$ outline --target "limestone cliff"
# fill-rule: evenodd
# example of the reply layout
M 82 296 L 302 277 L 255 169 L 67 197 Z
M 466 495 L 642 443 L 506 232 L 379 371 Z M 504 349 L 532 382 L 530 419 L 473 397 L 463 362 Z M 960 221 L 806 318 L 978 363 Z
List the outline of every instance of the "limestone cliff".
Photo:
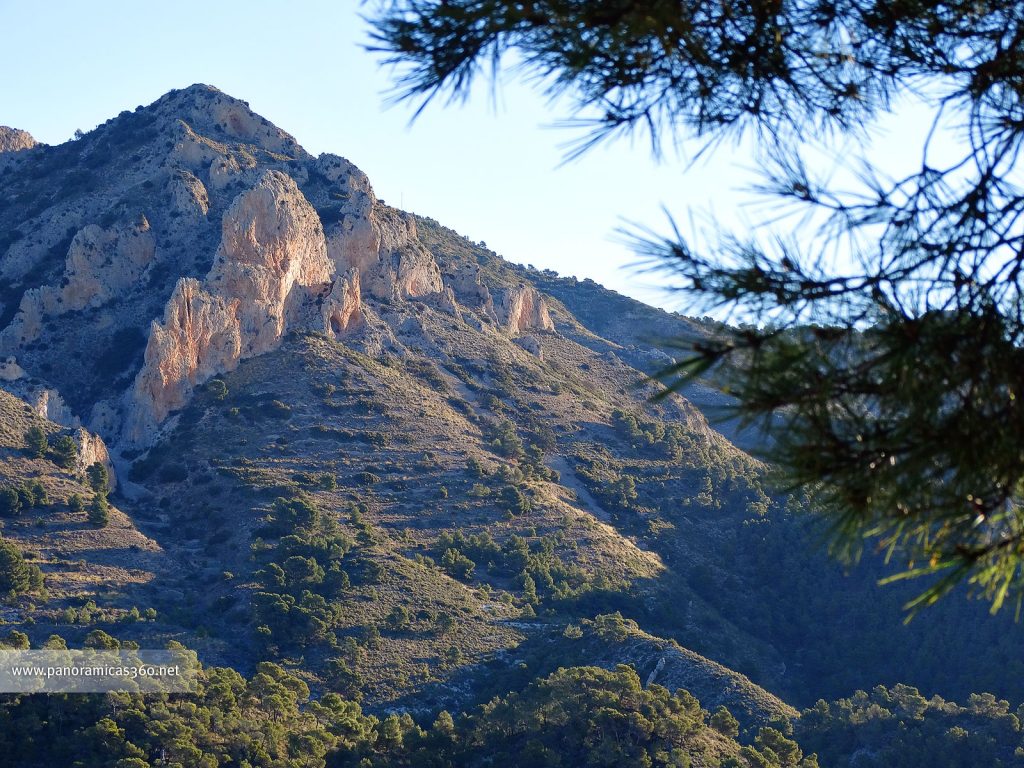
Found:
M 23 391 L 23 399 L 29 402 L 36 414 L 43 418 L 69 428 L 78 429 L 81 425 L 81 421 L 69 408 L 60 393 L 53 389 L 48 388 L 36 389 L 30 387 Z
M 0 126 L 0 153 L 15 152 L 31 149 L 37 144 L 33 137 L 26 131 L 5 126 Z
M 145 445 L 168 414 L 184 406 L 195 387 L 217 374 L 235 369 L 239 360 L 275 349 L 288 330 L 313 330 L 327 334 L 345 333 L 359 324 L 361 315 L 358 271 L 350 270 L 338 276 L 328 258 L 323 231 L 317 214 L 290 177 L 278 171 L 267 171 L 253 189 L 241 194 L 224 215 L 221 241 L 210 272 L 202 282 L 192 278 L 181 278 L 165 308 L 163 320 L 152 322 L 143 365 L 126 402 L 127 419 L 123 438 L 131 445 Z
M 72 242 L 67 255 L 63 285 L 59 300 L 62 312 L 100 306 L 113 298 L 122 294 L 138 281 L 145 269 L 155 258 L 155 241 L 148 222 L 144 216 L 129 226 L 106 229 L 91 224 L 78 232 Z
M 170 412 L 184 405 L 195 386 L 219 372 L 231 370 L 236 366 L 242 350 L 239 321 L 237 314 L 239 301 L 212 295 L 195 279 L 181 278 L 167 306 L 162 322 L 154 320 L 151 327 L 143 368 L 137 376 L 127 405 L 128 417 L 125 437 L 131 445 L 145 443 L 148 437 Z
M 366 175 L 345 159 L 334 155 L 320 155 L 315 168 L 331 185 L 340 204 L 337 209 L 337 222 L 327 227 L 328 254 L 340 273 L 355 267 L 359 270 L 362 286 L 368 295 L 384 299 L 419 297 L 442 292 L 444 288 L 440 271 L 432 256 L 419 242 L 414 216 L 379 203 Z
M 287 327 L 313 331 L 327 335 L 341 335 L 359 326 L 363 320 L 360 281 L 358 269 L 352 268 L 329 283 L 294 291 L 290 294 L 286 314 Z
M 82 428 L 77 428 L 72 433 L 72 438 L 75 442 L 78 452 L 75 471 L 83 475 L 92 464 L 99 463 L 107 469 L 109 489 L 113 490 L 117 484 L 115 469 L 106 445 L 102 438 Z
M 238 300 L 238 320 L 240 324 L 241 354 L 247 357 L 273 349 L 284 333 L 286 300 L 294 287 L 321 285 L 331 282 L 333 271 L 328 259 L 322 227 L 315 211 L 289 176 L 277 171 L 267 171 L 254 189 L 239 196 L 224 217 L 221 244 L 205 283 L 215 295 Z
M 175 170 L 171 180 L 170 188 L 173 210 L 180 215 L 191 218 L 201 217 L 205 218 L 209 212 L 210 202 L 208 191 L 201 181 L 193 174 L 187 170 L 179 168 Z
M 529 330 L 549 331 L 554 329 L 545 300 L 533 286 L 521 284 L 499 292 L 493 306 L 498 319 L 508 330 L 514 336 Z
M 11 382 L 16 381 L 26 376 L 24 369 L 18 364 L 17 359 L 13 356 L 10 356 L 0 361 L 0 380 Z
M 147 267 L 155 260 L 156 244 L 148 221 L 143 215 L 131 225 L 103 228 L 92 223 L 76 233 L 68 249 L 60 287 L 46 285 L 30 289 L 23 294 L 18 311 L 11 325 L 2 333 L 8 343 L 24 344 L 38 339 L 44 320 L 67 312 L 99 307 L 129 291 L 140 279 Z
M 469 306 L 479 309 L 493 320 L 497 320 L 495 313 L 493 297 L 482 279 L 480 267 L 474 264 L 465 264 L 459 268 L 451 278 L 451 286 L 454 295 Z

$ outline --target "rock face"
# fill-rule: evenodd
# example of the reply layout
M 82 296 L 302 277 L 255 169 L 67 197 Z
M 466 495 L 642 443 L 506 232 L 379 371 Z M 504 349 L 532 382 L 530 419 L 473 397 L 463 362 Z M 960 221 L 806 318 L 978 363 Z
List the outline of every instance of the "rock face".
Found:
M 80 428 L 73 432 L 72 437 L 78 449 L 78 456 L 75 469 L 80 473 L 84 473 L 93 463 L 100 463 L 107 469 L 109 480 L 109 487 L 112 491 L 116 486 L 116 474 L 107 447 L 102 439 L 98 436 Z
M 172 204 L 175 211 L 186 217 L 201 217 L 205 218 L 209 211 L 210 203 L 208 191 L 201 181 L 192 173 L 184 169 L 177 169 L 172 178 L 170 186 Z
M 467 264 L 460 267 L 451 279 L 451 285 L 454 294 L 468 306 L 479 308 L 493 320 L 497 320 L 494 309 L 494 303 L 493 298 L 489 290 L 482 280 L 480 266 L 473 264 Z
M 543 349 L 539 339 L 533 335 L 524 335 L 515 340 L 518 345 L 526 351 L 541 360 L 544 360 Z
M 378 201 L 366 176 L 346 159 L 333 155 L 320 155 L 315 169 L 333 185 L 342 202 L 337 210 L 338 222 L 327 228 L 328 254 L 340 273 L 355 267 L 359 270 L 362 287 L 369 295 L 387 300 L 425 296 L 441 292 L 444 288 L 440 271 L 431 254 L 420 244 L 416 231 L 415 219 L 409 214 L 387 207 Z
M 45 317 L 45 308 L 48 294 L 43 288 L 31 288 L 22 295 L 18 310 L 12 322 L 0 332 L 0 346 L 5 352 L 15 350 L 21 345 L 31 342 L 38 338 L 42 330 L 42 324 Z
M 289 176 L 277 171 L 267 171 L 254 189 L 239 196 L 224 216 L 221 244 L 205 283 L 212 292 L 229 300 L 237 299 L 242 355 L 247 357 L 268 351 L 276 346 L 284 332 L 286 301 L 294 286 L 316 286 L 332 282 L 333 268 L 328 260 L 323 231 L 317 214 Z
M 141 278 L 145 270 L 155 259 L 156 245 L 149 223 L 144 216 L 132 224 L 104 229 L 94 224 L 84 227 L 75 234 L 68 249 L 61 287 L 45 286 L 29 289 L 23 294 L 18 311 L 11 325 L 3 333 L 6 342 L 21 345 L 39 337 L 44 319 L 68 312 L 99 307 L 131 290 Z
M 66 422 L 81 420 L 116 448 L 150 445 L 161 423 L 187 403 L 195 388 L 215 375 L 232 370 L 240 360 L 276 349 L 287 332 L 307 330 L 331 336 L 359 334 L 353 341 L 373 353 L 405 354 L 395 334 L 398 329 L 421 348 L 430 345 L 409 316 L 434 310 L 477 328 L 496 324 L 534 355 L 542 356 L 540 333 L 553 327 L 543 298 L 533 288 L 489 289 L 477 264 L 455 259 L 443 276 L 433 253 L 448 265 L 446 252 L 429 250 L 419 237 L 416 218 L 378 200 L 365 173 L 338 155 L 311 156 L 289 135 L 250 110 L 247 104 L 204 84 L 169 93 L 147 107 L 122 113 L 64 150 L 97 170 L 86 180 L 66 163 L 43 164 L 48 188 L 74 191 L 9 229 L 0 204 L 0 318 L 0 380 L 10 389 L 45 375 L 45 387 L 66 397 Z M 33 155 L 45 156 L 52 148 L 38 147 L 26 133 L 0 127 L 0 162 L 25 172 Z M 20 200 L 0 190 L 0 203 Z
M 545 300 L 535 288 L 524 283 L 512 288 L 502 291 L 494 303 L 495 312 L 499 321 L 515 336 L 529 330 L 549 331 L 554 329 L 554 325 L 550 317 Z
M 290 296 L 286 320 L 289 328 L 299 328 L 329 335 L 339 336 L 359 326 L 363 321 L 359 271 L 353 268 L 328 283 L 317 287 L 294 291 Z
M 18 363 L 15 357 L 10 356 L 0 361 L 0 380 L 7 381 L 15 381 L 22 378 L 26 375 L 25 372 Z
M 89 225 L 78 232 L 72 241 L 67 257 L 63 285 L 59 300 L 61 306 L 59 311 L 70 311 L 99 306 L 130 289 L 140 278 L 146 267 L 153 262 L 155 255 L 155 242 L 148 220 L 142 218 L 128 227 L 104 229 L 96 225 Z
M 141 444 L 170 412 L 183 406 L 196 385 L 221 372 L 231 370 L 237 365 L 242 349 L 237 299 L 230 301 L 208 293 L 196 279 L 181 278 L 165 309 L 163 322 L 153 321 L 146 349 L 144 365 L 136 378 L 129 407 L 127 439 L 132 444 Z
M 288 330 L 312 330 L 335 335 L 347 332 L 362 321 L 358 274 L 354 269 L 338 276 L 328 258 L 325 238 L 317 214 L 290 177 L 278 171 L 267 171 L 254 188 L 238 196 L 224 216 L 221 241 L 212 268 L 204 281 L 180 278 L 160 320 L 152 323 L 143 365 L 128 399 L 124 438 L 130 445 L 145 445 L 169 413 L 184 406 L 195 387 L 217 374 L 235 369 L 239 360 L 275 349 Z
M 28 399 L 34 411 L 41 417 L 66 427 L 78 429 L 81 425 L 80 419 L 74 415 L 59 393 L 53 389 L 46 388 L 32 392 Z
M 23 151 L 35 147 L 37 143 L 31 135 L 26 131 L 5 126 L 0 126 L 0 153 Z

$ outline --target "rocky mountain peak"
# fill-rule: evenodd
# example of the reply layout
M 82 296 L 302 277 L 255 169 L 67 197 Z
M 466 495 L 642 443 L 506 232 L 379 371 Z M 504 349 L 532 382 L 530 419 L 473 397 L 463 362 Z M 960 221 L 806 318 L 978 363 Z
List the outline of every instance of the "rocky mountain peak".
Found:
M 65 398 L 71 411 L 115 446 L 148 446 L 167 417 L 187 404 L 195 388 L 212 377 L 233 370 L 241 360 L 276 350 L 289 332 L 312 331 L 378 352 L 387 348 L 401 355 L 411 329 L 423 327 L 412 315 L 426 310 L 490 325 L 511 338 L 555 329 L 544 298 L 533 286 L 505 278 L 492 284 L 476 262 L 442 265 L 449 254 L 430 252 L 419 235 L 416 217 L 379 201 L 367 176 L 347 159 L 329 153 L 314 159 L 288 134 L 251 110 L 248 104 L 206 84 L 170 92 L 151 105 L 124 112 L 75 141 L 29 153 L 7 169 L 4 197 L 11 204 L 0 209 L 0 260 L 0 348 L 9 376 L 38 377 Z M 78 365 L 56 370 L 50 361 L 54 351 Z M 60 330 L 74 324 L 77 345 Z M 527 346 L 540 358 L 540 342 L 535 339 Z
M 151 113 L 164 121 L 182 121 L 198 134 L 212 138 L 254 145 L 264 150 L 281 154 L 291 157 L 308 156 L 293 137 L 253 111 L 247 102 L 229 95 L 210 85 L 194 84 L 186 88 L 170 92 L 141 111 Z
M 37 145 L 35 139 L 26 131 L 5 126 L 0 126 L 0 153 L 15 152 L 31 149 Z

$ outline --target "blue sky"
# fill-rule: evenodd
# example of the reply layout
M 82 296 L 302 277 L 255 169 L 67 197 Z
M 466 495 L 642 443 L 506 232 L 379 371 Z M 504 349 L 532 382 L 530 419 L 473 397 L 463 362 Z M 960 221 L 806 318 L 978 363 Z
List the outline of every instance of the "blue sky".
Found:
M 0 123 L 29 130 L 38 140 L 53 144 L 68 140 L 76 129 L 88 130 L 123 110 L 151 102 L 169 90 L 202 81 L 249 102 L 253 109 L 292 134 L 312 153 L 328 151 L 346 156 L 368 173 L 378 195 L 392 204 L 435 218 L 511 260 L 595 280 L 620 291 L 672 309 L 683 309 L 648 275 L 629 267 L 636 259 L 613 235 L 625 220 L 665 230 L 664 206 L 681 220 L 712 213 L 730 227 L 746 231 L 760 222 L 764 214 L 740 188 L 753 181 L 754 156 L 744 147 L 725 147 L 692 168 L 676 157 L 656 164 L 643 141 L 620 141 L 562 167 L 563 144 L 579 135 L 551 125 L 567 115 L 564 105 L 548 104 L 542 94 L 508 80 L 493 101 L 486 86 L 465 106 L 434 105 L 411 125 L 411 105 L 385 106 L 385 94 L 392 81 L 377 56 L 362 50 L 368 34 L 356 0 L 281 3 L 264 0 L 151 4 L 115 0 L 102 3 L 0 1 L 0 15 L 5 21 L 0 49 L 0 68 L 9 75 L 0 84 Z M 891 122 L 878 156 L 897 165 L 908 159 L 903 149 L 914 115 Z

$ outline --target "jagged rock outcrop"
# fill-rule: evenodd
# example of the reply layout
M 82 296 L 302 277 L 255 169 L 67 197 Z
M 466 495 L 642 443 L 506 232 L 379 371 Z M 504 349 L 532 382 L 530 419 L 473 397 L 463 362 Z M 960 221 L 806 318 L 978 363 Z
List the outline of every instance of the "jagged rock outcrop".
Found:
M 221 160 L 227 148 L 209 138 L 198 133 L 185 120 L 178 118 L 173 125 L 171 139 L 173 146 L 166 160 L 168 164 L 178 168 L 182 167 L 195 171 L 207 168 L 213 163 Z
M 276 349 L 287 330 L 311 330 L 340 335 L 361 322 L 359 275 L 354 269 L 336 277 L 317 214 L 290 177 L 278 171 L 267 171 L 254 188 L 240 195 L 224 215 L 221 242 L 206 280 L 180 279 L 160 321 L 153 321 L 143 364 L 128 399 L 124 438 L 130 445 L 145 445 L 168 414 L 184 406 L 196 386 L 217 374 L 235 369 L 239 360 Z
M 65 254 L 68 246 L 67 236 L 69 232 L 73 234 L 90 221 L 83 219 L 83 212 L 78 206 L 49 211 L 38 222 L 32 237 L 23 237 L 12 243 L 5 253 L 0 250 L 0 284 L 4 281 L 15 283 L 24 281 L 25 277 L 37 269 L 41 253 L 48 254 L 58 249 Z M 5 156 L 0 155 L 0 161 Z
M 0 348 L 5 352 L 16 350 L 22 345 L 37 340 L 42 330 L 42 325 L 45 318 L 45 307 L 48 301 L 52 304 L 53 300 L 48 293 L 39 288 L 30 288 L 22 295 L 18 310 L 10 324 L 0 332 Z
M 113 490 L 117 483 L 115 469 L 106 445 L 102 438 L 82 428 L 78 428 L 72 432 L 72 438 L 77 446 L 78 452 L 75 468 L 78 473 L 83 473 L 93 464 L 98 463 L 104 466 L 107 470 L 109 481 L 109 488 Z
M 46 285 L 27 290 L 23 295 L 15 318 L 3 334 L 5 342 L 19 345 L 34 341 L 39 335 L 46 318 L 81 309 L 98 307 L 124 294 L 138 282 L 147 267 L 154 261 L 156 248 L 149 223 L 143 215 L 131 225 L 107 228 L 92 224 L 78 231 L 72 240 L 67 253 L 61 288 Z
M 26 398 L 35 412 L 43 418 L 66 427 L 76 429 L 81 426 L 80 419 L 72 412 L 58 391 L 48 388 L 42 388 L 31 392 Z
M 499 322 L 514 336 L 529 330 L 549 331 L 554 329 L 554 325 L 550 317 L 546 302 L 541 294 L 532 286 L 521 284 L 512 288 L 500 291 L 494 303 L 494 309 Z
M 369 295 L 387 300 L 425 296 L 441 292 L 444 287 L 440 271 L 433 257 L 419 242 L 414 216 L 383 205 L 378 201 L 366 176 L 346 159 L 333 155 L 321 155 L 315 166 L 318 173 L 330 183 L 336 197 L 340 199 L 337 223 L 327 228 L 328 254 L 340 273 L 352 268 L 358 268 L 363 289 Z
M 31 149 L 37 145 L 35 139 L 26 131 L 5 126 L 0 126 L 0 153 L 15 152 Z
M 188 217 L 201 217 L 205 218 L 209 211 L 210 203 L 208 191 L 201 181 L 192 173 L 184 169 L 178 169 L 174 172 L 170 185 L 171 200 L 174 209 L 178 214 Z
M 526 351 L 541 360 L 544 360 L 543 349 L 539 339 L 535 336 L 531 334 L 522 336 L 515 340 L 518 345 Z
M 475 264 L 463 264 L 450 279 L 450 285 L 454 294 L 468 306 L 480 309 L 493 320 L 497 320 L 494 309 L 494 303 L 492 295 L 482 279 L 480 267 Z
M 438 297 L 438 307 L 442 310 L 456 317 L 460 315 L 458 304 L 454 292 L 451 287 L 446 286 Z
M 15 357 L 10 356 L 0 361 L 0 380 L 7 381 L 15 381 L 22 378 L 26 375 L 24 370 L 18 363 Z
M 221 244 L 205 283 L 216 295 L 239 300 L 238 315 L 243 356 L 249 356 L 263 353 L 275 347 L 284 333 L 286 300 L 293 287 L 321 285 L 331 282 L 334 272 L 328 258 L 322 227 L 318 215 L 289 176 L 277 171 L 267 171 L 253 189 L 239 196 L 224 216 Z
M 330 283 L 303 290 L 294 290 L 289 298 L 289 305 L 286 312 L 287 327 L 292 328 L 300 328 L 325 334 L 339 336 L 360 325 L 363 320 L 359 271 L 353 268 L 336 278 Z
M 59 307 L 45 307 L 47 315 L 53 309 L 62 312 L 100 306 L 130 289 L 140 278 L 144 271 L 155 258 L 156 244 L 148 221 L 144 216 L 129 226 L 105 229 L 95 225 L 86 226 L 76 234 L 68 250 L 62 289 L 57 300 Z
M 125 436 L 131 444 L 142 443 L 170 412 L 183 406 L 197 384 L 203 382 L 219 372 L 233 370 L 240 358 L 242 346 L 238 310 L 239 300 L 212 295 L 195 279 L 181 278 L 167 304 L 162 322 L 153 320 L 146 349 L 143 367 L 137 376 L 129 405 L 129 416 Z

